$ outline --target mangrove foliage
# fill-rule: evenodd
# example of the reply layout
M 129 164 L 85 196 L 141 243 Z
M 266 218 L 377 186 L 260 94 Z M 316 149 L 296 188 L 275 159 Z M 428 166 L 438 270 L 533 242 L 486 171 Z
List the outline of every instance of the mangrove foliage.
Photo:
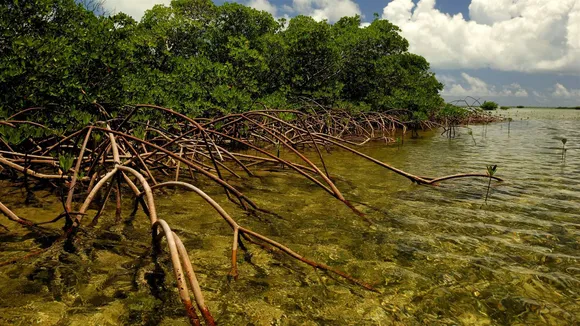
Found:
M 367 27 L 361 29 L 361 17 L 346 17 L 333 24 L 303 16 L 277 20 L 268 13 L 233 3 L 218 6 L 209 0 L 173 0 L 169 6 L 157 5 L 147 11 L 139 22 L 124 13 L 97 15 L 103 10 L 90 10 L 75 0 L 21 0 L 4 2 L 0 7 L 0 95 L 0 116 L 6 118 L 23 108 L 42 106 L 51 108 L 35 116 L 36 120 L 46 120 L 58 130 L 72 125 L 81 126 L 95 120 L 98 113 L 92 103 L 96 101 L 112 113 L 125 104 L 147 103 L 168 107 L 192 117 L 211 116 L 243 112 L 265 106 L 276 108 L 297 108 L 306 101 L 347 109 L 384 111 L 394 108 L 408 109 L 413 119 L 426 119 L 433 116 L 444 104 L 439 94 L 443 86 L 429 70 L 429 63 L 422 57 L 408 52 L 409 43 L 400 35 L 400 29 L 386 20 L 376 19 Z

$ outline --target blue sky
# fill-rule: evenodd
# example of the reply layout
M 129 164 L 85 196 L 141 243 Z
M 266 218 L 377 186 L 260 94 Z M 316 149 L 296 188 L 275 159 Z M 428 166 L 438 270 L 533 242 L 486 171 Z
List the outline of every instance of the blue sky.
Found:
M 290 17 L 300 14 L 309 15 L 319 20 L 325 19 L 332 23 L 343 16 L 361 15 L 366 23 L 372 21 L 374 13 L 378 13 L 380 18 L 387 19 L 402 29 L 402 35 L 410 42 L 410 51 L 425 56 L 439 80 L 446 85 L 442 95 L 448 100 L 459 99 L 469 95 L 484 100 L 494 100 L 504 105 L 567 106 L 580 106 L 580 0 L 348 0 L 230 0 L 270 12 L 276 17 Z M 110 10 L 123 11 L 139 19 L 145 10 L 158 3 L 167 5 L 171 0 L 106 0 L 105 7 Z M 224 0 L 213 0 L 217 4 L 222 4 Z

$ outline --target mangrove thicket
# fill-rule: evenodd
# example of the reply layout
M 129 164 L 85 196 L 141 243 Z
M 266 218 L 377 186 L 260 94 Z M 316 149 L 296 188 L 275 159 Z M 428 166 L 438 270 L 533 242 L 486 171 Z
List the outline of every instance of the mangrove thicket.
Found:
M 73 254 L 79 257 L 72 270 L 88 271 L 84 262 L 96 248 L 89 240 L 98 238 L 108 201 L 115 206 L 114 225 L 123 225 L 127 235 L 138 211 L 149 217 L 155 273 L 163 274 L 157 260 L 164 239 L 171 259 L 165 265 L 172 268 L 179 295 L 191 323 L 214 325 L 214 318 L 206 304 L 183 241 L 157 213 L 156 198 L 168 186 L 194 192 L 211 205 L 232 230 L 231 270 L 218 272 L 237 280 L 239 251 L 244 251 L 244 259 L 251 260 L 249 245 L 280 253 L 374 292 L 374 286 L 334 267 L 309 259 L 269 236 L 243 226 L 199 187 L 209 184 L 221 187 L 229 199 L 252 216 L 278 215 L 244 195 L 239 184 L 246 178 L 256 178 L 255 169 L 288 169 L 364 218 L 364 214 L 343 194 L 325 163 L 325 155 L 334 147 L 391 171 L 419 185 L 432 185 L 457 178 L 474 177 L 502 180 L 489 174 L 476 173 L 431 177 L 414 175 L 365 154 L 355 148 L 375 139 L 391 143 L 397 130 L 427 126 L 438 120 L 453 128 L 463 120 L 472 121 L 471 111 L 445 104 L 439 94 L 442 88 L 423 57 L 408 52 L 408 43 L 394 24 L 377 18 L 367 27 L 361 28 L 361 17 L 346 17 L 333 24 L 301 15 L 288 20 L 275 20 L 270 14 L 237 4 L 214 5 L 210 0 L 173 0 L 169 6 L 158 5 L 147 11 L 139 23 L 124 13 L 106 15 L 73 0 L 18 0 L 0 4 L 0 155 L 1 177 L 19 185 L 24 192 L 26 205 L 37 200 L 35 193 L 41 188 L 62 202 L 62 213 L 37 222 L 17 214 L 0 202 L 0 211 L 15 225 L 26 228 L 40 243 L 25 256 L 0 262 L 0 267 L 23 263 L 38 267 L 51 260 L 53 269 Z M 61 277 L 51 272 L 56 280 L 48 280 L 54 290 L 63 284 L 72 292 L 86 280 L 71 272 Z M 134 272 L 134 292 L 141 286 Z M 129 204 L 133 211 L 122 210 Z M 11 230 L 0 223 L 1 230 Z M 143 269 L 139 262 L 134 269 Z

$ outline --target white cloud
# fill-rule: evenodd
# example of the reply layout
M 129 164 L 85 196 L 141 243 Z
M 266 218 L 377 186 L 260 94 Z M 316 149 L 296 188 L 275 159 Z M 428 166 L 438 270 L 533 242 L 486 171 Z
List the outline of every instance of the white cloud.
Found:
M 528 92 L 524 89 L 518 84 L 516 83 L 512 83 L 511 85 L 507 86 L 504 87 L 504 90 L 506 90 L 512 94 L 516 97 L 528 97 Z M 505 95 L 508 96 L 512 96 L 510 95 Z
M 253 8 L 271 13 L 274 17 L 278 17 L 280 10 L 288 14 L 280 16 L 297 15 L 303 15 L 310 16 L 319 21 L 323 20 L 327 20 L 332 23 L 345 16 L 361 15 L 361 11 L 359 6 L 355 0 L 293 0 L 291 5 L 282 5 L 280 8 L 270 2 L 272 0 L 246 0 L 242 1 L 237 1 Z M 114 12 L 124 12 L 139 20 L 143 15 L 146 10 L 151 9 L 154 5 L 159 4 L 169 5 L 172 0 L 109 0 L 104 3 L 105 8 Z
M 384 8 L 383 16 L 402 29 L 402 35 L 410 41 L 410 51 L 425 56 L 434 68 L 489 68 L 507 71 L 542 72 L 551 72 L 569 74 L 580 73 L 580 1 L 576 0 L 517 0 L 472 0 L 469 9 L 471 20 L 466 20 L 461 13 L 453 16 L 435 10 L 435 0 L 420 0 L 416 5 L 410 0 L 393 0 Z
M 529 96 L 528 92 L 524 89 L 519 84 L 515 83 L 508 85 L 504 85 L 500 90 L 496 90 L 496 86 L 489 85 L 481 79 L 471 76 L 464 72 L 461 75 L 463 79 L 461 82 L 457 82 L 453 77 L 443 75 L 438 77 L 440 81 L 446 84 L 446 85 L 441 95 L 459 97 L 474 96 L 499 97 L 527 97 Z
M 558 83 L 554 85 L 554 90 L 552 93 L 552 97 L 559 98 L 573 99 L 577 99 L 580 100 L 580 89 L 568 89 L 563 85 L 559 83 Z
M 168 6 L 172 0 L 109 0 L 104 2 L 104 8 L 113 12 L 114 13 L 122 12 L 132 16 L 135 20 L 140 20 L 146 10 L 153 8 L 156 4 L 162 4 Z M 277 13 L 277 7 L 269 2 L 269 0 L 247 0 L 244 4 L 253 8 L 271 13 L 275 18 Z
M 545 98 L 545 95 L 534 90 L 533 92 L 532 92 L 535 97 L 541 98 Z
M 533 99 L 536 103 L 540 103 L 546 105 L 550 103 L 554 104 L 554 102 L 548 98 L 545 94 L 534 90 L 532 93 L 534 97 Z
M 172 0 L 109 0 L 105 1 L 103 5 L 105 9 L 109 10 L 115 13 L 123 12 L 131 16 L 136 20 L 140 20 L 143 15 L 145 11 L 150 9 L 154 6 L 158 4 L 169 5 Z
M 335 22 L 345 16 L 361 15 L 360 9 L 357 3 L 352 0 L 293 0 L 291 6 L 287 5 L 283 6 L 284 10 L 293 14 L 299 14 L 313 17 L 316 20 L 320 21 L 325 19 L 331 22 Z
M 269 2 L 268 0 L 250 0 L 246 5 L 255 9 L 268 12 L 273 16 L 276 17 L 277 13 L 277 7 Z
M 437 75 L 437 79 L 442 83 L 445 85 L 449 85 L 453 83 L 456 83 L 457 81 L 455 77 L 449 75 L 441 74 L 442 75 Z
M 399 22 L 408 20 L 410 18 L 410 14 L 412 10 L 415 5 L 412 1 L 393 1 L 384 8 L 383 13 L 383 18 L 387 18 L 394 22 Z
M 511 0 L 503 0 L 487 1 L 475 0 L 470 4 L 469 9 L 470 18 L 474 21 L 482 24 L 486 24 L 490 25 L 496 22 L 506 21 L 511 19 L 517 17 L 522 8 L 525 4 L 525 1 L 521 2 L 515 2 Z

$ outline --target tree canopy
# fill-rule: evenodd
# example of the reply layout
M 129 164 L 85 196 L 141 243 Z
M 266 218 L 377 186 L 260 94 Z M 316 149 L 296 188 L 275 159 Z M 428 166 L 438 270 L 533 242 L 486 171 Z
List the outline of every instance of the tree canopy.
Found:
M 481 105 L 481 109 L 486 110 L 493 110 L 497 109 L 499 105 L 495 102 L 491 101 L 486 101 Z
M 126 14 L 98 15 L 73 0 L 18 0 L 0 4 L 0 67 L 0 114 L 5 117 L 23 108 L 37 106 L 53 107 L 51 118 L 55 123 L 88 122 L 96 109 L 94 103 L 112 107 L 135 103 L 147 103 L 170 107 L 192 116 L 197 116 L 246 111 L 266 105 L 270 107 L 287 107 L 311 100 L 324 105 L 365 109 L 377 111 L 399 108 L 410 110 L 417 119 L 431 116 L 444 105 L 439 93 L 443 87 L 429 70 L 429 63 L 422 57 L 408 52 L 408 43 L 400 34 L 400 29 L 386 20 L 376 19 L 368 27 L 360 28 L 360 17 L 345 17 L 334 24 L 304 16 L 277 21 L 269 13 L 234 3 L 217 6 L 210 0 L 173 0 L 169 6 L 157 5 L 147 11 L 139 23 Z M 67 115 L 54 116 L 54 109 Z

